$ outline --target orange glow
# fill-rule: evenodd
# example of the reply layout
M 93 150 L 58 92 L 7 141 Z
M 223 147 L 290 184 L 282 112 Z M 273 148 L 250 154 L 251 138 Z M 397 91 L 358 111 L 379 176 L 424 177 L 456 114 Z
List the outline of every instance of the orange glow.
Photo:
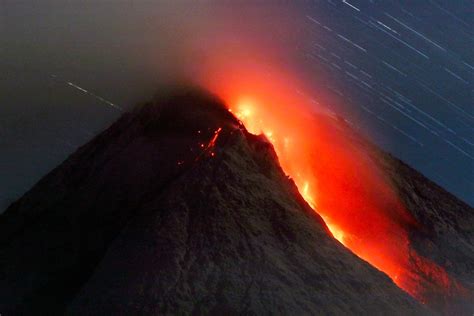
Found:
M 210 149 L 214 147 L 220 132 L 221 132 L 222 128 L 220 126 L 214 133 L 214 135 L 212 139 L 210 140 L 209 144 L 208 144 L 206 149 Z
M 213 150 L 215 146 L 217 140 L 222 130 L 222 128 L 220 127 L 215 131 L 213 136 L 207 145 L 201 144 L 200 145 L 201 148 L 204 148 L 204 153 L 208 153 L 210 157 L 215 157 L 215 153 Z M 201 157 L 199 156 L 195 159 L 197 160 Z M 202 131 L 198 131 L 198 134 L 202 133 L 200 132 Z
M 422 302 L 436 303 L 462 294 L 462 287 L 439 266 L 418 254 L 410 245 L 409 232 L 421 228 L 413 216 L 407 211 L 383 173 L 377 166 L 375 161 L 343 121 L 320 109 L 318 113 L 309 98 L 295 91 L 296 83 L 289 78 L 254 67 L 252 72 L 241 68 L 223 73 L 225 78 L 206 76 L 205 85 L 226 101 L 231 112 L 242 121 L 249 132 L 264 135 L 273 144 L 283 170 L 292 177 L 305 200 L 323 219 L 334 237 L 361 258 L 385 273 L 400 287 Z M 323 103 L 324 97 L 318 98 Z

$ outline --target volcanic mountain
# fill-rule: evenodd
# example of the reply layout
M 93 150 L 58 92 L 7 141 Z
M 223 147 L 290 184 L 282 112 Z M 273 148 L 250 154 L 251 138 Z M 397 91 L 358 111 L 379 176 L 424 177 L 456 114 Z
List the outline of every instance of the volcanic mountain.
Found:
M 272 145 L 266 137 L 250 134 L 238 119 L 231 114 L 219 99 L 200 91 L 188 90 L 160 97 L 125 114 L 113 125 L 78 150 L 39 182 L 0 217 L 0 314 L 75 314 L 79 315 L 136 314 L 355 314 L 421 315 L 455 311 L 468 313 L 472 305 L 469 286 L 474 280 L 474 218 L 472 209 L 401 162 L 362 141 L 375 162 L 384 169 L 411 213 L 422 225 L 422 229 L 412 231 L 410 236 L 414 249 L 447 271 L 465 290 L 465 295 L 437 301 L 419 302 L 397 286 L 388 276 L 355 255 L 334 238 L 323 220 L 301 196 L 293 180 L 284 173 Z

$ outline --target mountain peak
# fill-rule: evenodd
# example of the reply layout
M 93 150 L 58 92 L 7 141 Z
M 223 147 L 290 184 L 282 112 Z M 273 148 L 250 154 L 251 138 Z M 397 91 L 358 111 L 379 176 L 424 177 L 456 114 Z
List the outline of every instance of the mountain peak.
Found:
M 428 314 L 428 310 L 395 285 L 387 276 L 353 254 L 331 236 L 323 220 L 304 200 L 293 181 L 282 171 L 273 147 L 265 137 L 250 134 L 217 97 L 192 89 L 163 95 L 125 115 L 105 131 L 83 146 L 45 177 L 0 217 L 0 234 L 2 259 L 0 266 L 5 282 L 0 283 L 0 309 L 6 313 L 102 314 L 131 313 L 156 314 L 258 314 L 267 313 L 290 314 L 374 314 L 382 312 L 389 314 Z

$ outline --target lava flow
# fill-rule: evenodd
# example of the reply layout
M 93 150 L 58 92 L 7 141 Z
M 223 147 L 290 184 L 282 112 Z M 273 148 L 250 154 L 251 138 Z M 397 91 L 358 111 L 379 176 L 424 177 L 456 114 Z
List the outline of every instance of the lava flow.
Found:
M 420 256 L 410 247 L 409 230 L 419 229 L 419 224 L 404 207 L 381 172 L 367 154 L 351 140 L 341 122 L 326 115 L 303 116 L 293 115 L 291 111 L 274 108 L 265 109 L 263 101 L 246 99 L 235 102 L 231 109 L 250 131 L 257 134 L 264 133 L 273 144 L 285 172 L 293 178 L 302 195 L 311 207 L 322 216 L 334 237 L 356 254 L 390 276 L 395 283 L 420 301 L 444 300 L 462 290 L 456 281 L 452 280 L 443 269 L 427 259 Z
M 385 273 L 401 288 L 421 302 L 434 306 L 445 306 L 451 298 L 463 295 L 463 289 L 442 267 L 418 254 L 410 244 L 409 233 L 422 228 L 414 217 L 407 211 L 386 177 L 361 143 L 342 120 L 327 112 L 316 113 L 314 108 L 303 94 L 288 93 L 291 82 L 284 81 L 268 80 L 268 74 L 263 78 L 256 74 L 245 76 L 237 71 L 227 87 L 219 80 L 212 90 L 222 97 L 229 106 L 229 110 L 241 120 L 249 132 L 257 134 L 263 133 L 273 144 L 282 167 L 287 174 L 293 178 L 302 195 L 308 203 L 324 220 L 334 237 L 358 256 Z

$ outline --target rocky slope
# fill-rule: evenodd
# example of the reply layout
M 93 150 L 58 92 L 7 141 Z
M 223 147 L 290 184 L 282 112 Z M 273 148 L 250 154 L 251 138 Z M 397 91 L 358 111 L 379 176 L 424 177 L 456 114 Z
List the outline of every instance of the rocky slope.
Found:
M 457 280 L 461 289 L 462 297 L 436 297 L 432 299 L 434 308 L 451 315 L 472 315 L 474 311 L 474 209 L 423 176 L 401 161 L 386 154 L 381 154 L 381 163 L 394 185 L 407 208 L 421 225 L 422 229 L 411 231 L 410 238 L 411 244 L 419 254 L 437 264 Z
M 303 200 L 292 181 L 284 175 L 271 145 L 262 137 L 252 135 L 213 97 L 193 91 L 160 98 L 125 115 L 108 129 L 77 151 L 0 216 L 0 312 L 5 315 L 38 313 L 57 314 L 270 314 L 366 314 L 419 315 L 432 313 L 401 290 L 385 275 L 357 257 L 332 238 L 321 218 Z M 469 224 L 457 223 L 463 227 L 452 238 L 464 233 L 467 246 L 450 254 L 435 237 L 447 235 L 436 230 L 436 220 L 430 217 L 438 235 L 431 235 L 438 250 L 430 254 L 441 261 L 447 258 L 471 259 L 472 235 Z M 430 197 L 406 188 L 407 203 L 413 198 L 414 208 L 428 207 Z M 467 261 L 462 269 L 454 260 L 453 272 L 469 281 L 472 276 L 468 269 L 473 261 Z M 387 168 L 395 173 L 393 178 L 411 182 L 414 171 L 410 169 L 398 176 L 398 166 L 390 164 Z M 472 211 L 450 197 L 443 199 L 467 212 Z M 431 183 L 421 181 L 424 186 L 433 187 Z
M 474 209 L 421 174 L 400 160 L 381 150 L 356 133 L 348 126 L 344 122 L 340 122 L 343 128 L 351 129 L 354 141 L 364 148 L 374 162 L 385 174 L 393 186 L 406 208 L 419 224 L 416 228 L 410 231 L 410 244 L 414 251 L 436 264 L 448 273 L 459 284 L 457 289 L 447 287 L 445 295 L 441 296 L 433 292 L 428 304 L 436 311 L 449 315 L 472 315 L 474 311 Z M 466 170 L 466 176 L 471 175 L 474 170 Z

